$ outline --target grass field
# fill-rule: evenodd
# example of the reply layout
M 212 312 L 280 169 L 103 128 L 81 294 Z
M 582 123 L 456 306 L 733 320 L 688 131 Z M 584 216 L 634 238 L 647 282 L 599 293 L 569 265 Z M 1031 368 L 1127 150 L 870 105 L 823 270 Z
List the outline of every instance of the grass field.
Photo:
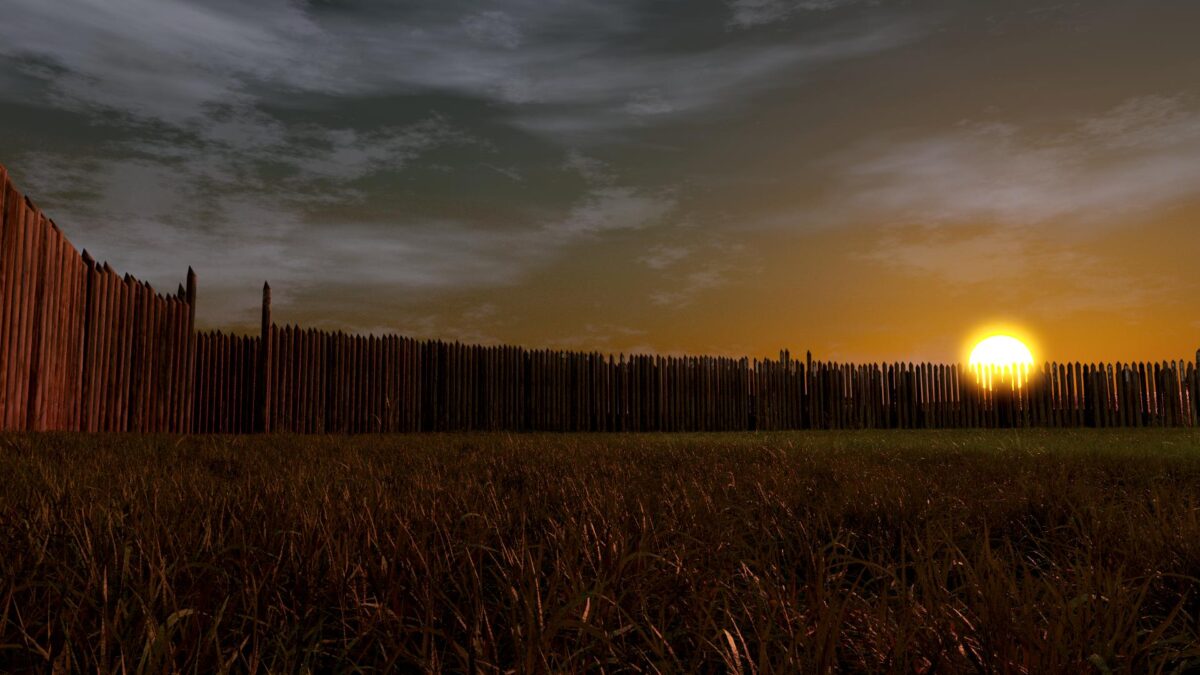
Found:
M 291 437 L 228 438 L 0 436 L 0 670 L 40 669 L 152 673 L 385 671 L 592 672 L 1183 672 L 1200 667 L 1200 439 L 1195 431 L 1132 432 L 893 432 L 712 435 Z

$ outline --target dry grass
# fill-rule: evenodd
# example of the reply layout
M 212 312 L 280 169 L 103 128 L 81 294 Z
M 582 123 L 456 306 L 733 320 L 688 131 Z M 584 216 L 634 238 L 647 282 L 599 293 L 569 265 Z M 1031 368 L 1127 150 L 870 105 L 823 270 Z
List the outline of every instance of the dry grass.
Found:
M 1200 438 L 1195 432 L 826 433 L 762 435 L 297 437 L 227 438 L 0 436 L 0 670 L 51 669 L 109 672 L 547 671 L 918 672 L 1182 672 L 1200 663 Z

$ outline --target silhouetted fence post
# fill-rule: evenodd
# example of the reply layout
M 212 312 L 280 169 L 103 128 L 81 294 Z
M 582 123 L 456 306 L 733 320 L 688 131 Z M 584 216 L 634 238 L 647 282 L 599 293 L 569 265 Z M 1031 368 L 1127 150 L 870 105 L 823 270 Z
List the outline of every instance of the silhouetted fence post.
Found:
M 258 390 L 256 394 L 258 402 L 258 418 L 257 430 L 262 433 L 269 433 L 272 427 L 270 414 L 271 404 L 272 347 L 271 332 L 272 323 L 271 312 L 271 290 L 269 284 L 265 282 L 263 288 L 261 318 L 261 336 L 259 354 Z
M 1200 348 L 1196 353 L 1196 359 L 1195 370 L 1193 371 L 1191 396 L 1192 400 L 1192 426 L 1196 427 L 1200 427 Z

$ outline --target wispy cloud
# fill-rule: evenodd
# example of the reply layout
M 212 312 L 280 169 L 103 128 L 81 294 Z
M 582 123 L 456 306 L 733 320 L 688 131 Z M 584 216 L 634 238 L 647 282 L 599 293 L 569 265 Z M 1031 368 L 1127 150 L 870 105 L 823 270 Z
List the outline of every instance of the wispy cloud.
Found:
M 544 246 L 547 241 L 563 243 L 582 238 L 591 238 L 608 232 L 638 230 L 664 224 L 677 208 L 676 196 L 671 189 L 651 190 L 618 184 L 618 178 L 612 167 L 607 163 L 585 155 L 575 149 L 570 149 L 562 166 L 564 170 L 577 173 L 589 185 L 589 189 L 573 206 L 564 219 L 547 223 L 540 232 Z
M 863 2 L 863 0 L 729 0 L 730 24 L 735 27 L 746 28 L 777 22 L 788 18 L 797 13 L 811 11 L 828 11 L 844 6 Z
M 656 278 L 646 298 L 650 305 L 661 310 L 680 310 L 688 308 L 706 299 L 707 295 L 719 289 L 749 283 L 762 272 L 761 263 L 744 242 L 717 234 L 710 234 L 699 237 L 686 225 L 680 225 L 673 234 L 677 237 L 684 233 L 688 236 L 686 245 L 670 241 L 656 245 L 637 260 L 656 273 Z
M 511 50 L 520 46 L 523 36 L 520 28 L 512 16 L 504 12 L 492 10 L 471 15 L 462 19 L 461 24 L 469 36 L 485 44 L 495 45 Z
M 948 225 L 987 222 L 1013 226 L 1027 226 L 1054 221 L 1060 227 L 1116 224 L 1129 214 L 1154 209 L 1200 194 L 1200 110 L 1180 98 L 1152 97 L 1131 100 L 1102 114 L 1079 120 L 1070 130 L 1045 136 L 1005 123 L 962 123 L 958 128 L 936 136 L 911 141 L 863 144 L 841 159 L 842 182 L 838 197 L 845 218 Z
M 857 23 L 831 29 L 798 42 L 735 42 L 699 52 L 638 54 L 603 53 L 570 62 L 570 68 L 539 67 L 537 77 L 529 79 L 519 76 L 521 99 L 513 102 L 541 104 L 513 112 L 512 122 L 525 130 L 581 141 L 603 139 L 620 130 L 654 124 L 676 116 L 735 109 L 756 95 L 778 85 L 780 77 L 801 78 L 824 66 L 877 53 L 911 42 L 922 34 L 926 27 L 905 19 L 894 23 Z
M 280 0 L 268 0 L 250 5 L 202 5 L 181 0 L 69 0 L 47 3 L 30 0 L 13 0 L 6 9 L 7 16 L 0 30 L 0 55 L 27 66 L 32 75 L 49 78 L 49 94 L 56 104 L 79 109 L 118 110 L 134 119 L 163 121 L 182 126 L 199 123 L 211 104 L 235 105 L 248 100 L 247 82 L 268 81 L 291 87 L 329 86 L 328 73 L 307 57 L 304 44 L 321 40 L 322 31 L 298 5 Z M 7 91 L 0 96 L 22 96 L 22 92 Z
M 1012 124 L 966 123 L 934 137 L 890 144 L 866 143 L 839 160 L 842 171 L 836 202 L 819 211 L 831 223 L 869 225 L 876 234 L 860 257 L 895 271 L 943 281 L 948 293 L 982 287 L 993 289 L 996 297 L 1021 296 L 1028 312 L 1052 316 L 1072 312 L 1136 308 L 1179 292 L 1185 278 L 1123 268 L 1117 273 L 1112 259 L 1098 254 L 1088 243 L 1103 233 L 1140 224 L 1147 215 L 1200 196 L 1200 111 L 1184 97 L 1134 98 L 1111 109 L 1082 118 L 1057 133 L 1039 134 Z M 1031 289 L 1030 280 L 1054 280 L 1056 288 Z
M 500 8 L 473 12 L 469 3 L 449 2 L 434 10 L 315 11 L 285 0 L 204 5 L 182 0 L 65 0 L 48 4 L 36 0 L 14 0 L 0 29 L 0 54 L 48 83 L 54 103 L 78 108 L 113 110 L 137 120 L 151 120 L 203 131 L 210 125 L 209 107 L 254 107 L 278 92 L 314 92 L 344 96 L 364 96 L 421 91 L 448 92 L 520 107 L 511 118 L 525 128 L 564 132 L 635 125 L 644 117 L 701 110 L 765 87 L 768 76 L 881 51 L 915 38 L 914 26 L 901 22 L 857 22 L 823 31 L 804 40 L 718 44 L 684 52 L 643 48 L 652 28 L 641 23 L 642 8 L 630 2 L 532 3 L 522 0 L 497 3 Z M 807 0 L 796 7 L 821 8 L 835 0 Z M 29 96 L 9 90 L 0 96 Z M 637 47 L 623 50 L 622 40 Z
M 1000 303 L 1020 302 L 1027 314 L 1053 316 L 1084 311 L 1107 310 L 1136 311 L 1159 297 L 1170 296 L 1187 285 L 1185 281 L 1173 275 L 1162 275 L 1156 270 L 1131 271 L 1123 267 L 1115 268 L 1113 260 L 1074 246 L 1051 233 L 1031 228 L 1000 228 L 975 226 L 959 228 L 904 227 L 881 235 L 860 257 L 880 266 L 907 274 L 940 280 L 944 294 L 974 293 L 983 288 Z M 1053 280 L 1053 287 L 1046 286 L 1047 280 Z
M 649 296 L 649 300 L 653 305 L 678 309 L 690 305 L 701 293 L 726 285 L 728 281 L 725 272 L 712 268 L 685 273 L 673 288 L 653 291 Z
M 686 259 L 693 252 L 689 247 L 661 244 L 650 248 L 647 253 L 638 259 L 641 263 L 654 270 L 664 270 Z
M 616 168 L 572 149 L 610 133 L 743 104 L 748 96 L 824 65 L 889 49 L 921 34 L 912 23 L 877 20 L 836 23 L 808 33 L 805 39 L 740 40 L 728 33 L 686 49 L 664 48 L 645 4 L 618 0 L 553 1 L 502 0 L 485 7 L 457 0 L 420 7 L 330 7 L 271 0 L 251 4 L 181 0 L 11 0 L 0 23 L 0 62 L 21 75 L 0 80 L 0 100 L 72 111 L 117 134 L 91 153 L 68 157 L 40 150 L 20 158 L 30 184 L 85 245 L 143 275 L 169 284 L 186 263 L 202 265 L 219 284 L 245 287 L 249 302 L 262 275 L 287 283 L 335 275 L 346 280 L 427 289 L 508 283 L 581 241 L 665 224 L 677 215 L 679 195 L 669 186 L 629 183 Z M 458 213 L 380 215 L 380 193 L 366 186 L 379 174 L 398 175 L 442 148 L 473 146 L 470 164 L 521 183 L 528 173 L 508 157 L 487 157 L 491 141 L 457 119 L 431 112 L 416 121 L 411 107 L 395 106 L 405 119 L 348 120 L 362 101 L 448 94 L 476 105 L 474 115 L 553 139 L 566 155 L 563 167 L 585 178 L 582 192 L 554 197 L 568 206 L 525 205 L 535 218 L 499 228 Z
M 618 342 L 626 342 L 632 338 L 636 338 L 647 334 L 644 330 L 627 326 L 609 323 L 586 323 L 578 333 L 552 338 L 547 341 L 547 346 L 569 349 L 595 349 L 612 351 L 612 346 Z M 643 351 L 653 351 L 651 348 Z
M 662 221 L 675 206 L 675 199 L 668 194 L 654 194 L 629 187 L 600 187 L 591 191 L 575 206 L 564 220 L 551 224 L 545 232 L 550 235 L 575 237 L 583 235 L 593 235 L 616 230 L 642 229 Z
M 1040 268 L 1067 270 L 1076 268 L 1083 262 L 1081 256 L 1057 247 L 1049 252 L 1034 239 L 1010 231 L 991 228 L 972 228 L 970 232 L 950 231 L 935 228 L 908 227 L 885 233 L 873 241 L 873 247 L 861 256 L 880 265 L 893 267 L 924 276 L 936 277 L 946 282 L 948 289 L 979 283 L 1010 282 L 1024 278 Z
M 566 158 L 562 165 L 563 170 L 576 172 L 588 182 L 594 185 L 611 185 L 615 179 L 612 169 L 609 165 L 602 161 L 588 156 L 575 148 L 568 149 Z

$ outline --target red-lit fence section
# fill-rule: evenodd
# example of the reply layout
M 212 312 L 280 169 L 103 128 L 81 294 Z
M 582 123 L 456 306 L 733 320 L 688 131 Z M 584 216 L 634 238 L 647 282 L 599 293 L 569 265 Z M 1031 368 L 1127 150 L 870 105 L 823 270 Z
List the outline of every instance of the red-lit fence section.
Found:
M 118 275 L 107 264 L 97 265 L 84 254 L 89 288 L 85 310 L 86 326 L 83 354 L 81 430 L 89 431 L 181 432 L 192 428 L 192 397 L 195 366 L 194 356 L 195 346 L 193 304 L 188 300 L 194 293 L 194 275 L 189 272 L 189 292 L 181 287 L 176 295 L 158 294 L 147 284 L 126 275 Z
M 80 412 L 77 405 L 62 405 L 78 400 L 81 367 L 80 350 L 84 332 L 82 308 L 87 288 L 83 262 L 58 228 L 13 187 L 4 168 L 0 166 L 0 212 L 2 216 L 0 239 L 0 393 L 3 398 L 1 429 L 60 429 L 77 428 Z
M 149 286 L 78 253 L 53 222 L 15 188 L 0 165 L 0 410 L 0 430 L 185 431 L 191 429 L 195 276 L 189 272 L 188 288 L 173 296 L 158 295 Z

